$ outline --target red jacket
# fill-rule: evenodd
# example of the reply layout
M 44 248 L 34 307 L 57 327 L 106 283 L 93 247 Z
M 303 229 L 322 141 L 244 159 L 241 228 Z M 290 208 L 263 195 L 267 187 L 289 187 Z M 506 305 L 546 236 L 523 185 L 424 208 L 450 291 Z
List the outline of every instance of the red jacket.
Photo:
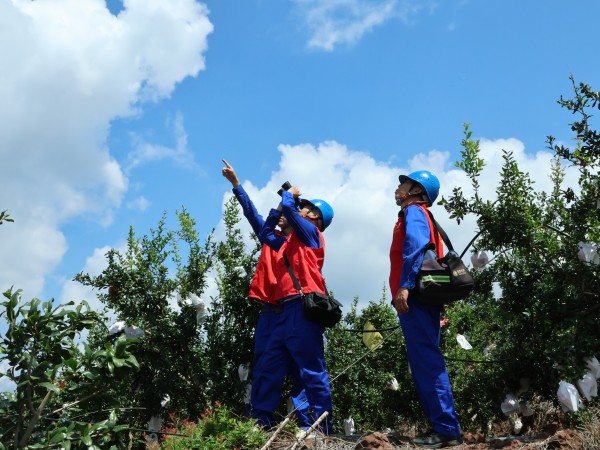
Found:
M 248 298 L 255 299 L 264 302 L 274 304 L 279 297 L 275 297 L 275 292 L 278 282 L 278 277 L 276 273 L 276 265 L 287 245 L 283 244 L 278 253 L 266 244 L 262 248 L 254 274 L 250 284 Z M 276 231 L 277 235 L 280 232 Z
M 404 221 L 404 214 L 400 214 L 397 222 L 394 228 L 392 242 L 390 250 L 390 262 L 391 266 L 389 280 L 391 296 L 393 297 L 398 289 L 400 282 L 404 260 L 403 255 L 403 246 L 405 238 L 405 233 L 406 229 Z M 427 211 L 427 205 L 414 202 L 411 206 L 417 206 L 423 209 L 429 226 L 430 232 L 429 242 L 435 244 L 436 252 L 439 258 L 443 257 L 443 242 L 441 236 L 435 228 Z
M 318 292 L 325 293 L 325 285 L 323 277 L 321 273 L 324 261 L 325 246 L 325 242 L 321 233 L 319 232 L 321 246 L 318 248 L 312 248 L 303 244 L 294 231 L 288 237 L 287 244 L 278 252 L 278 260 L 275 266 L 275 272 L 278 282 L 274 291 L 274 298 L 278 300 L 293 296 L 298 294 L 283 258 L 283 251 L 287 256 L 288 260 L 302 288 L 303 293 Z

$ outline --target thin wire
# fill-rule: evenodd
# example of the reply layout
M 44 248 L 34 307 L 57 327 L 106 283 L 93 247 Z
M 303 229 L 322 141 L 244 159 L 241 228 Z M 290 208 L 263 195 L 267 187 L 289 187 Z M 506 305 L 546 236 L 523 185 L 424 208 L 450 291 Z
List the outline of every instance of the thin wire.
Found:
M 455 358 L 452 358 L 444 355 L 444 359 L 450 361 L 456 362 L 477 363 L 500 363 L 510 361 L 511 359 L 509 358 L 497 360 L 471 360 Z
M 56 421 L 64 421 L 71 422 L 79 418 L 96 413 L 117 410 L 144 410 L 148 408 L 142 407 L 121 407 L 119 408 L 110 408 L 99 410 L 94 411 L 86 413 L 76 416 L 68 418 L 52 418 L 47 416 L 43 416 L 43 419 L 47 420 Z
M 393 332 L 383 338 L 379 345 L 375 346 L 362 355 L 351 364 L 345 368 L 345 369 L 330 380 L 330 385 L 335 381 L 342 375 L 364 358 L 378 348 L 382 346 L 385 341 L 396 333 L 399 327 L 392 328 Z M 290 417 L 295 412 L 309 400 L 305 400 L 304 402 L 299 405 L 293 410 L 284 417 L 286 418 Z
M 376 329 L 368 329 L 370 330 L 362 329 L 343 329 L 342 327 L 341 331 L 356 333 L 371 333 L 385 331 L 391 331 L 401 327 L 398 323 L 398 325 L 391 327 Z
M 380 344 L 370 349 L 351 364 L 348 366 L 341 372 L 333 378 L 330 382 L 330 384 L 332 383 L 338 378 L 355 365 L 369 354 L 378 348 L 382 346 L 385 341 L 392 336 L 398 331 L 399 327 L 396 327 L 393 331 L 393 332 L 383 338 Z
M 146 432 L 150 434 L 170 435 L 177 436 L 186 437 L 190 437 L 190 435 L 180 434 L 181 433 L 165 432 L 157 431 L 144 429 L 132 428 L 128 428 L 129 431 Z

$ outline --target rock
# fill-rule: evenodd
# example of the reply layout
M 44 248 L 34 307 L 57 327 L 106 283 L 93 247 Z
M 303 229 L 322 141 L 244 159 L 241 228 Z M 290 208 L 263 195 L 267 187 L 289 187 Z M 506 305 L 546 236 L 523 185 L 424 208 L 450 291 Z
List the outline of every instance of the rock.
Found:
M 547 444 L 547 448 L 550 449 L 579 450 L 583 450 L 584 446 L 581 438 L 577 431 L 570 429 L 560 431 L 555 435 L 548 440 Z
M 360 441 L 355 447 L 355 450 L 394 450 L 395 447 L 390 443 L 386 435 L 380 432 L 377 432 L 364 436 Z

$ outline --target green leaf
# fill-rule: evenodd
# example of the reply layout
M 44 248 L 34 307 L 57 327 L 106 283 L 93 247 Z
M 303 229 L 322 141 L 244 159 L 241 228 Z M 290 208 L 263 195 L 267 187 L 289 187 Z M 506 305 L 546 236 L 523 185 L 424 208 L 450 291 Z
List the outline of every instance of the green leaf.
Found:
M 55 432 L 49 441 L 49 444 L 55 444 L 63 442 L 66 438 L 67 437 L 66 433 L 62 432 Z
M 120 358 L 114 357 L 112 360 L 113 363 L 116 368 L 120 368 L 124 366 L 125 360 Z
M 60 394 L 60 389 L 55 385 L 51 383 L 47 382 L 38 383 L 40 384 L 38 385 L 44 387 L 53 392 L 58 394 L 59 392 Z

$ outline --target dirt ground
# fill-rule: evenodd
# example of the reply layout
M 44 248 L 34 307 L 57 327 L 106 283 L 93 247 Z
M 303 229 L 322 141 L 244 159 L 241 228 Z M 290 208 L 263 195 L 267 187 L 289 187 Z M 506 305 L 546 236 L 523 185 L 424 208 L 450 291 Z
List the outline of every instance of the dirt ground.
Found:
M 451 450 L 486 450 L 490 449 L 523 450 L 544 450 L 548 449 L 559 450 L 587 450 L 578 432 L 574 430 L 563 430 L 552 436 L 546 436 L 542 435 L 494 438 L 486 438 L 481 435 L 465 434 L 465 441 L 461 446 L 444 447 Z M 386 435 L 382 433 L 374 433 L 358 437 L 340 436 L 320 437 L 305 440 L 302 444 L 292 441 L 279 441 L 268 448 L 272 450 L 288 450 L 292 449 L 307 450 L 414 450 L 420 448 L 410 444 L 410 438 L 405 436 Z
M 568 427 L 564 414 L 556 411 L 550 412 L 544 416 L 543 420 L 537 422 L 533 417 L 523 418 L 523 435 L 510 435 L 510 421 L 498 422 L 492 425 L 491 434 L 496 437 L 491 437 L 480 434 L 464 433 L 464 444 L 447 448 L 454 450 L 519 449 L 528 450 L 600 450 L 600 410 L 596 406 L 593 410 L 596 419 L 580 430 L 572 429 Z M 316 440 L 312 443 L 308 442 L 296 448 L 315 450 L 319 449 L 330 450 L 412 450 L 419 448 L 411 444 L 411 436 L 404 435 L 399 432 L 385 433 L 376 432 L 358 436 L 343 436 L 336 444 L 332 441 L 330 446 L 319 446 Z
M 529 435 L 499 437 L 491 438 L 475 434 L 465 433 L 463 444 L 446 448 L 452 450 L 486 450 L 490 449 L 523 450 L 599 450 L 584 444 L 584 440 L 578 431 L 569 429 L 559 430 L 551 436 L 546 433 L 540 433 Z M 387 434 L 379 432 L 358 436 L 344 436 L 340 435 L 328 436 L 318 435 L 313 438 L 309 438 L 300 443 L 290 436 L 272 443 L 269 450 L 405 450 L 414 450 L 420 448 L 411 444 L 411 437 L 401 435 L 394 433 Z

